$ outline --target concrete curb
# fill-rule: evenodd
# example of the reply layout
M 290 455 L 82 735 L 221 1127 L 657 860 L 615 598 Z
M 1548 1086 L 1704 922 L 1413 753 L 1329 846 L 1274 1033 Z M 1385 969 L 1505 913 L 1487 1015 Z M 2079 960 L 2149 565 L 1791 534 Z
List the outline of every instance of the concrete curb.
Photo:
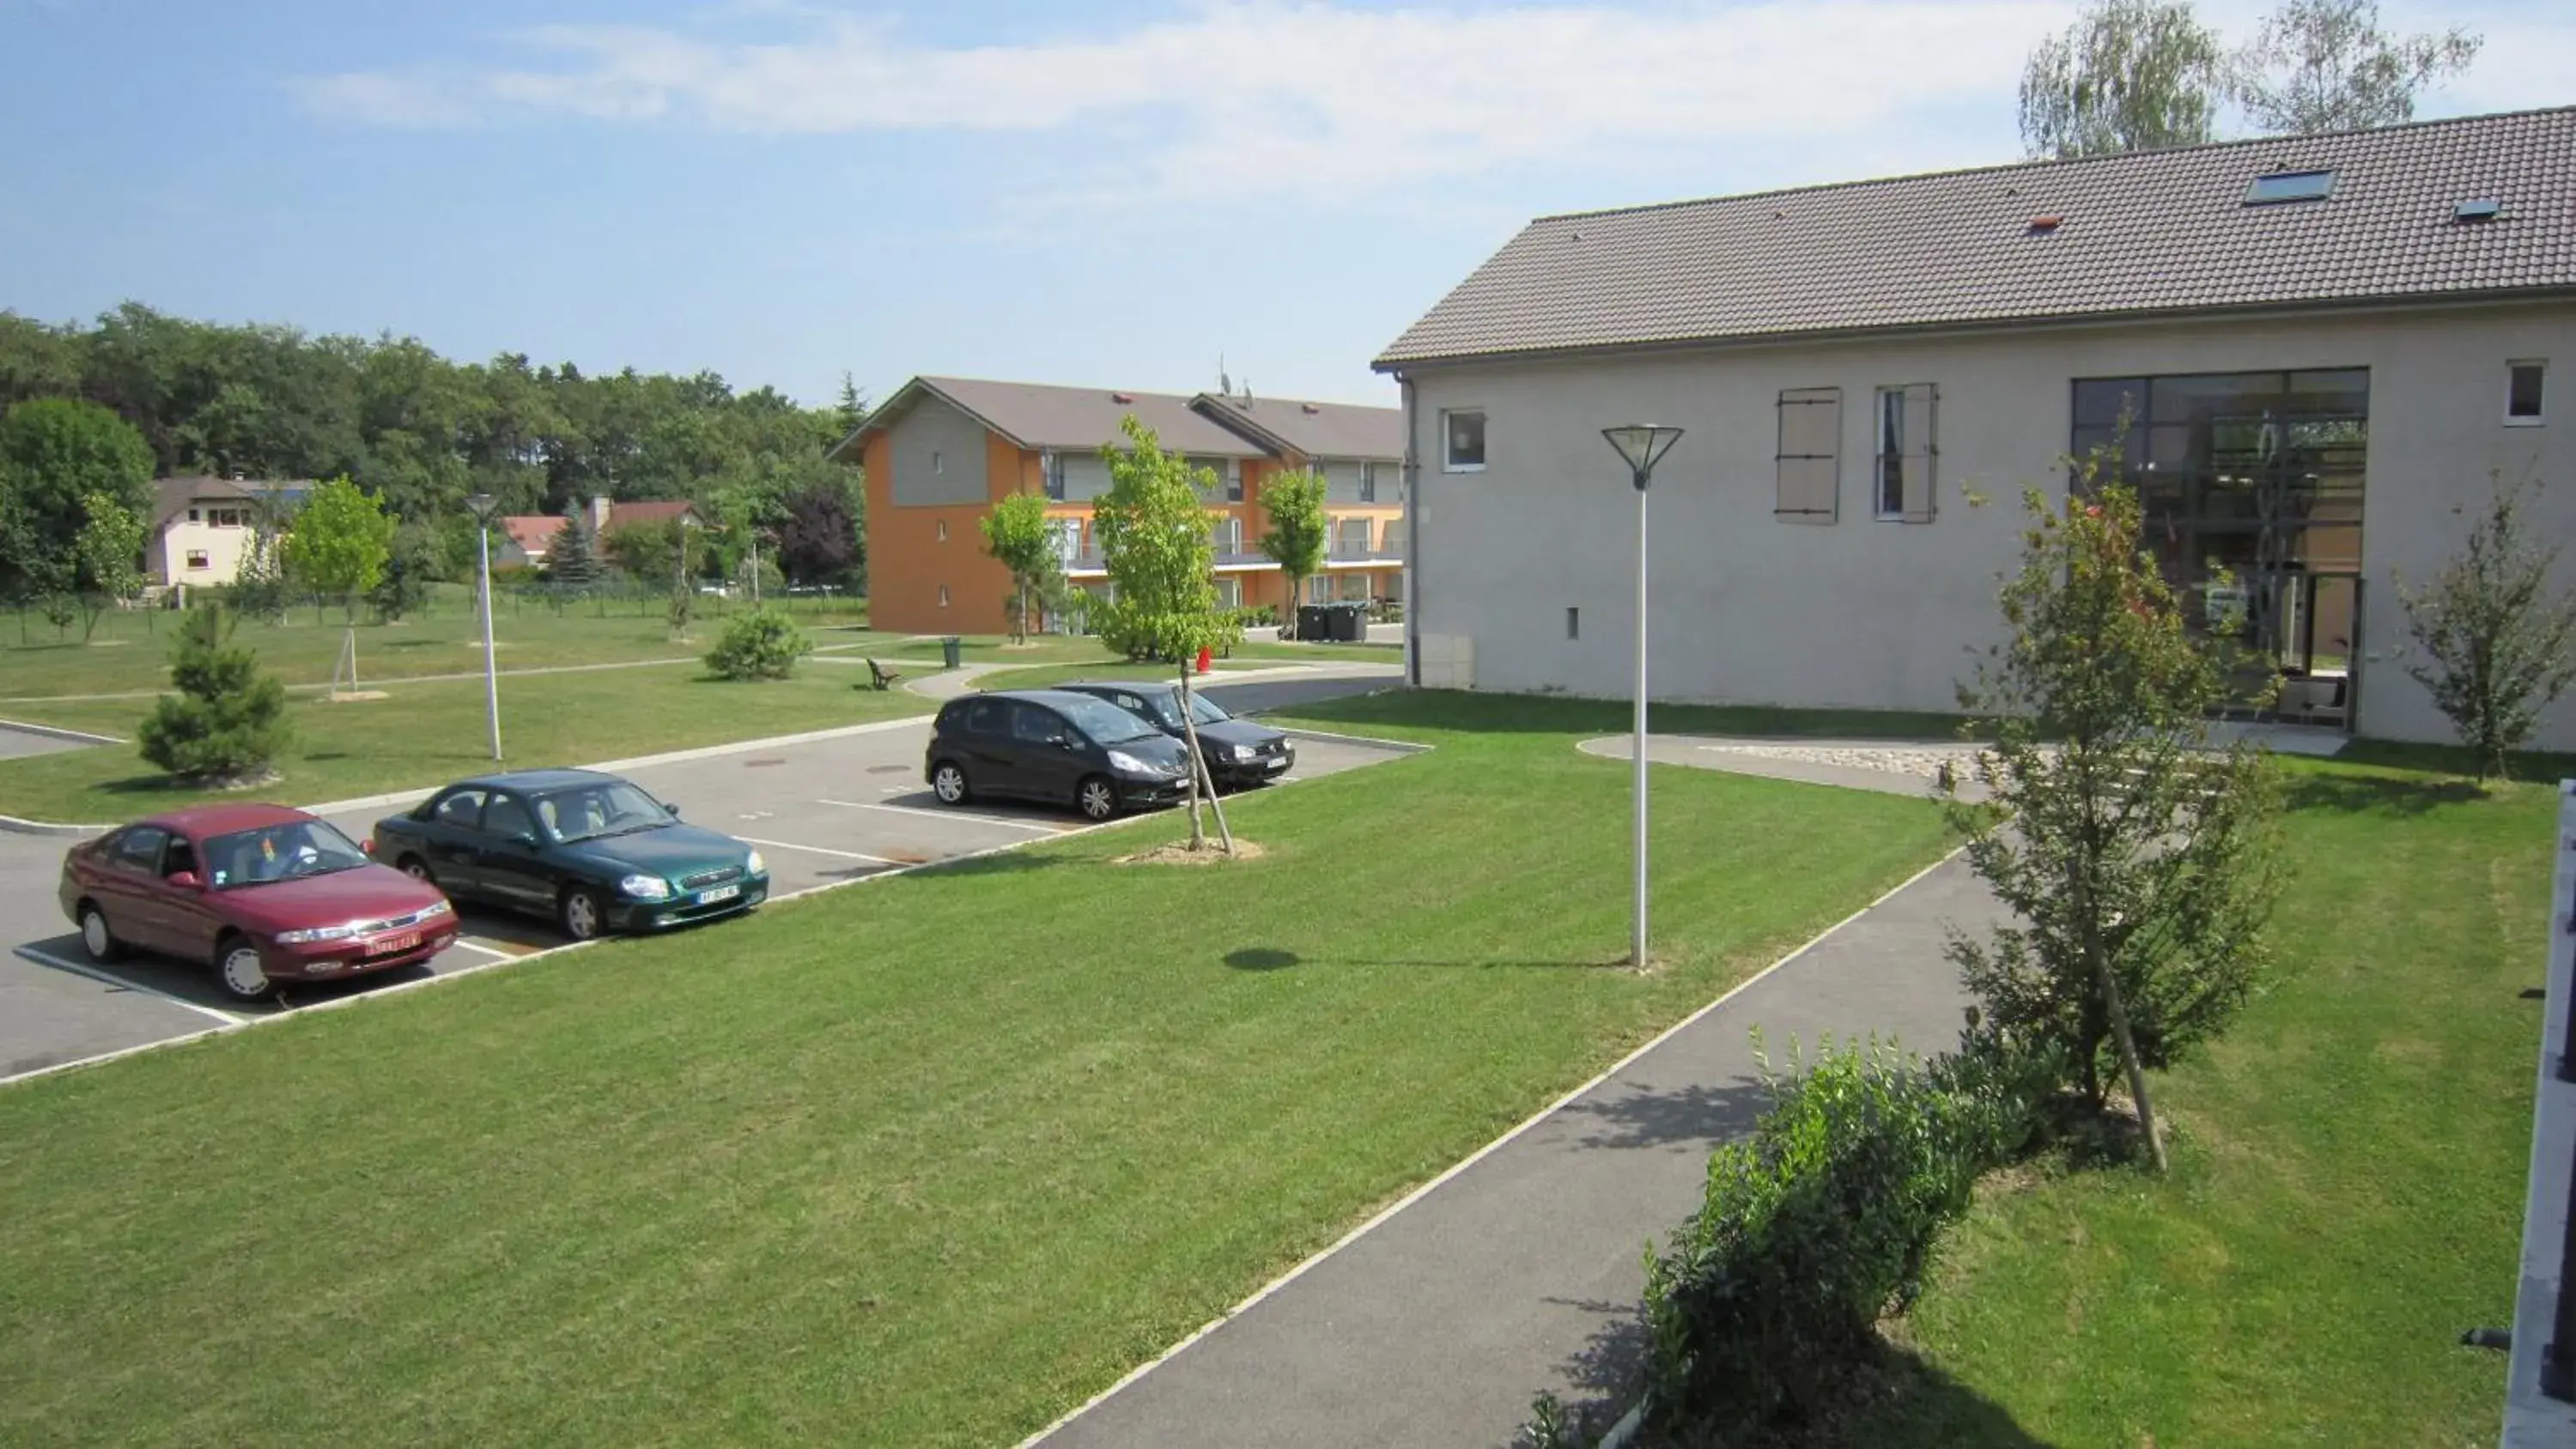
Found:
M 36 821 L 0 814 L 0 833 L 44 836 L 85 837 L 102 833 L 115 827 L 109 824 L 85 824 Z
M 90 733 L 59 727 L 15 720 L 0 719 L 0 729 L 83 744 L 123 744 L 131 742 L 123 738 Z

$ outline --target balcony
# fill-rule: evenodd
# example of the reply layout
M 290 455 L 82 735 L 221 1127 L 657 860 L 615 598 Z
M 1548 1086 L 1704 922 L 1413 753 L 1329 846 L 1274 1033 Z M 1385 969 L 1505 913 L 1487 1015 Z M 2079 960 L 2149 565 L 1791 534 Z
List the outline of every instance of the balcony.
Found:
M 1233 516 L 1212 521 L 1210 528 L 1210 542 L 1215 564 L 1219 566 L 1252 564 L 1264 561 L 1264 557 L 1254 550 L 1247 549 L 1241 520 Z
M 1365 562 L 1403 559 L 1405 545 L 1405 526 L 1401 521 L 1389 520 L 1381 526 L 1366 518 L 1335 519 L 1331 526 L 1327 557 L 1332 562 Z

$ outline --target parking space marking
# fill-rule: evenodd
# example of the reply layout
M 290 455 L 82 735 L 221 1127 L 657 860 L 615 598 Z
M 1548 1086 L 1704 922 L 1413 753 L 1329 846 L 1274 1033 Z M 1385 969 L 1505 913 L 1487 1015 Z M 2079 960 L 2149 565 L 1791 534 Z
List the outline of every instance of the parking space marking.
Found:
M 246 1017 L 206 1006 L 127 978 L 55 955 L 32 946 L 18 946 L 14 951 L 23 958 L 109 985 L 153 997 L 233 1026 L 245 1025 Z
M 450 949 L 460 948 L 478 952 L 500 959 L 517 959 L 524 952 L 514 952 L 468 939 L 461 935 L 451 943 Z
M 745 836 L 735 837 L 751 844 L 774 848 L 806 852 L 890 866 L 904 863 L 884 857 L 846 850 Z
M 820 799 L 818 803 L 839 807 L 891 812 L 953 822 L 962 821 L 986 823 L 1048 834 L 1063 834 L 1064 827 L 958 811 L 936 811 L 880 803 L 854 802 L 832 799 Z

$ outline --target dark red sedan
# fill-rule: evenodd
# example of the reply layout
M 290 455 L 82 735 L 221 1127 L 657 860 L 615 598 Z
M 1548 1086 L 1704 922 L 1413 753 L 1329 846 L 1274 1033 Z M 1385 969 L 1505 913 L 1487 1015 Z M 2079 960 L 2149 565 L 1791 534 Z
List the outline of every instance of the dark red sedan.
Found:
M 239 1001 L 260 1000 L 280 981 L 332 980 L 422 962 L 452 943 L 458 930 L 454 910 L 440 889 L 378 863 L 335 827 L 304 812 L 274 805 L 222 804 L 176 810 L 134 823 L 66 852 L 59 897 L 93 959 L 111 962 L 131 947 L 210 965 L 222 990 Z

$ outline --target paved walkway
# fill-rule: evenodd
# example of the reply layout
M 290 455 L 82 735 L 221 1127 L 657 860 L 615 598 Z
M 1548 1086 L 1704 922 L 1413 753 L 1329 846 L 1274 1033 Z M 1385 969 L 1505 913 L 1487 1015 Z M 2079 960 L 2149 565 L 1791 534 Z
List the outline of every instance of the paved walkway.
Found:
M 1403 1445 L 1411 1449 L 1498 1449 L 1514 1441 L 1533 1395 L 1547 1389 L 1574 1403 L 1614 1393 L 1633 1351 L 1643 1245 L 1662 1241 L 1700 1202 L 1709 1150 L 1749 1128 L 1764 1101 L 1749 1031 L 1758 1024 L 1773 1046 L 1876 1031 L 1928 1052 L 1953 1042 L 1965 999 L 1941 954 L 1945 923 L 1980 927 L 2000 911 L 1956 856 L 1891 893 L 1271 1289 L 1197 1339 L 1035 1441 L 1059 1449 L 1189 1445 L 1249 1449 Z M 1837 784 L 1914 795 L 1923 780 L 1884 769 L 1845 769 Z M 1687 764 L 1774 773 L 1781 763 L 1688 749 Z

